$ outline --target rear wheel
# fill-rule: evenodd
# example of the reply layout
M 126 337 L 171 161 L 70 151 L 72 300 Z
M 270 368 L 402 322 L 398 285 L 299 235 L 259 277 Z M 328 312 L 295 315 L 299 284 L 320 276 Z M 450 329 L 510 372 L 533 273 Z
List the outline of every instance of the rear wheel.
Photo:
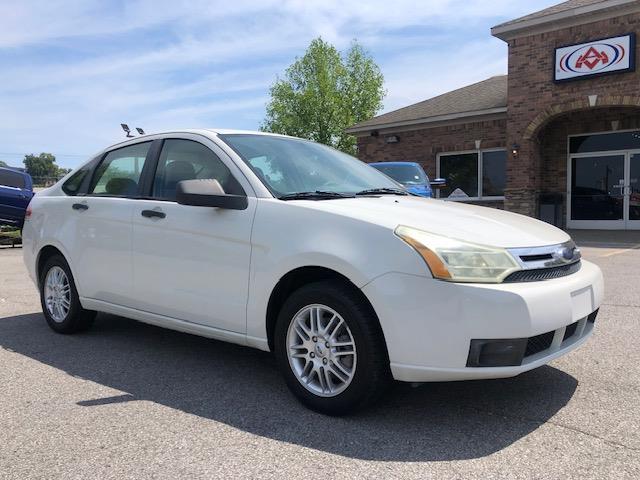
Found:
M 40 294 L 43 313 L 48 324 L 55 332 L 67 334 L 79 332 L 90 328 L 95 318 L 96 312 L 88 310 L 82 308 L 71 272 L 65 259 L 60 255 L 54 255 L 47 259 L 40 273 Z
M 343 282 L 324 281 L 302 287 L 289 297 L 282 308 L 276 326 L 274 341 L 275 353 L 281 370 L 290 389 L 305 405 L 319 412 L 334 415 L 345 414 L 364 407 L 377 399 L 383 392 L 390 378 L 387 351 L 377 318 L 368 303 L 354 287 Z

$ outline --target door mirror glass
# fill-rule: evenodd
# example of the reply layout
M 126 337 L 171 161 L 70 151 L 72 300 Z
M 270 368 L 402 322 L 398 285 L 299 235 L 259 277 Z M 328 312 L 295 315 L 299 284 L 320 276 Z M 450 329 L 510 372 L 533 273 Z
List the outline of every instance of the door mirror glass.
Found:
M 438 189 L 445 187 L 446 185 L 446 179 L 442 178 L 436 178 L 430 181 L 431 188 Z
M 218 181 L 214 179 L 197 179 L 193 180 L 186 180 L 178 182 L 176 189 L 176 199 L 177 203 L 184 205 L 210 207 L 216 207 L 225 209 L 240 210 L 245 210 L 248 206 L 247 196 L 243 195 L 238 195 L 226 194 L 224 190 Z

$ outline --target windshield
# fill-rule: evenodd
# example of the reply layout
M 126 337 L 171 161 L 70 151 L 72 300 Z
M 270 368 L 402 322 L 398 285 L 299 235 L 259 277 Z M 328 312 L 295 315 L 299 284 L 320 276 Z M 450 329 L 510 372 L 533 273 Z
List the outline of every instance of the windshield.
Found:
M 374 168 L 378 169 L 378 170 L 404 185 L 421 185 L 428 182 L 426 175 L 422 169 L 416 165 L 409 164 L 403 165 L 399 165 L 375 165 Z
M 327 146 L 305 140 L 264 135 L 246 134 L 229 134 L 218 136 L 226 143 L 243 159 L 276 197 L 294 193 L 322 191 L 352 195 L 365 190 L 382 188 L 397 189 L 401 187 L 383 174 L 355 158 Z

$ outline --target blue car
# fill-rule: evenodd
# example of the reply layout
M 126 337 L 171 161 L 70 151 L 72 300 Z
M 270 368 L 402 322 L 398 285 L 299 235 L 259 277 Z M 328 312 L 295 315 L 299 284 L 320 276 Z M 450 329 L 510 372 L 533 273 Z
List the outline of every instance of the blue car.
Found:
M 419 163 L 412 162 L 381 162 L 377 163 L 370 163 L 369 165 L 375 168 L 399 183 L 406 187 L 408 191 L 417 195 L 425 197 L 432 197 L 432 186 L 440 186 L 444 185 L 444 179 L 435 179 L 433 182 L 429 180 L 428 176 Z
M 33 195 L 33 184 L 31 176 L 27 173 L 12 169 L 6 168 L 0 168 L 0 225 L 9 225 L 21 228 L 24 222 L 25 214 L 28 205 Z

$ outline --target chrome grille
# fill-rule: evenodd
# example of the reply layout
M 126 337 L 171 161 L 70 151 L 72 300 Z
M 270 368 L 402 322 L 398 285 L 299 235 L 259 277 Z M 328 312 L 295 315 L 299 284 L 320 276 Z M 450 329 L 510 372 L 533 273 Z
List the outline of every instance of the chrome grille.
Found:
M 542 281 L 570 275 L 577 272 L 581 267 L 580 259 L 581 255 L 580 250 L 576 248 L 575 243 L 571 240 L 561 244 L 539 247 L 509 249 L 509 251 L 522 269 L 512 273 L 505 278 L 504 282 L 508 283 Z

